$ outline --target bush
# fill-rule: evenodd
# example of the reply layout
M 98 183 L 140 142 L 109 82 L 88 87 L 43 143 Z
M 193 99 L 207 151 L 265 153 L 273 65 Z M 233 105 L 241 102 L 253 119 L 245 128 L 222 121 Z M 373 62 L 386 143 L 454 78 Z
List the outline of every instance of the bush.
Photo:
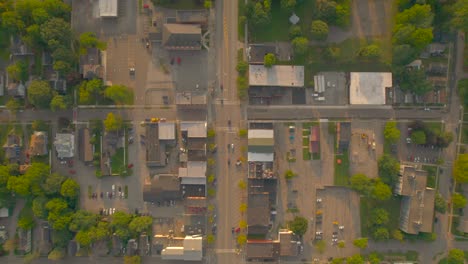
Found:
M 286 179 L 286 180 L 290 180 L 296 176 L 296 174 L 290 170 L 287 170 L 284 175 Z
M 304 37 L 297 37 L 292 40 L 292 44 L 294 52 L 297 55 L 303 55 L 308 52 L 309 43 L 308 39 Z
M 297 37 L 301 37 L 302 35 L 302 31 L 301 27 L 297 25 L 294 25 L 290 27 L 289 32 L 289 37 L 291 40 L 296 38 Z
M 237 77 L 237 81 L 238 95 L 239 99 L 243 100 L 247 98 L 248 82 L 247 78 L 243 76 L 239 76 Z
M 316 20 L 312 22 L 311 26 L 311 30 L 312 38 L 313 38 L 317 40 L 326 40 L 329 33 L 329 29 L 327 23 L 321 20 Z
M 243 138 L 247 137 L 248 133 L 249 132 L 245 129 L 240 129 L 239 132 L 239 137 Z
M 210 128 L 207 132 L 207 137 L 210 138 L 214 138 L 216 134 L 215 130 L 212 128 Z
M 249 67 L 248 63 L 245 61 L 239 61 L 237 64 L 236 69 L 240 75 L 244 76 L 246 73 Z

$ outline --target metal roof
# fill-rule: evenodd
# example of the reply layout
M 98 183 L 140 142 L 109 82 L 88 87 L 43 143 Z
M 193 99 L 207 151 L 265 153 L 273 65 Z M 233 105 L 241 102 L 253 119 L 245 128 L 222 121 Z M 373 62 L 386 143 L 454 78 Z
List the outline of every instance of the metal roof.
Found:
M 103 17 L 117 17 L 118 15 L 118 0 L 99 0 L 99 6 L 100 16 Z

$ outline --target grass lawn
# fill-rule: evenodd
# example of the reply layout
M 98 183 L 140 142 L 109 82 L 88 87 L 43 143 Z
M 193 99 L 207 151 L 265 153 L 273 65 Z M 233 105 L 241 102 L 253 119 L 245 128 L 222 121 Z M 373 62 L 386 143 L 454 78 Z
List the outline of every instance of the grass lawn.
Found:
M 158 4 L 157 6 L 163 7 L 171 9 L 203 9 L 204 7 L 204 1 L 186 0 L 173 0 L 169 1 L 165 1 L 168 3 L 164 4 Z M 156 4 L 155 1 L 153 0 L 153 4 L 157 5 Z M 215 4 L 215 1 L 213 1 L 213 4 Z
M 462 143 L 467 144 L 468 144 L 468 124 L 463 124 L 462 129 L 463 133 L 462 131 L 462 140 L 461 138 Z
M 303 160 L 311 160 L 311 153 L 309 152 L 309 148 L 307 147 L 308 148 L 303 148 Z
M 119 148 L 115 151 L 117 152 L 111 157 L 111 166 L 112 174 L 121 174 L 126 170 L 126 166 L 127 166 L 124 162 L 124 148 Z
M 437 171 L 437 167 L 433 166 L 424 165 L 423 164 L 422 169 L 428 172 L 427 185 L 427 187 L 433 188 L 435 189 L 437 185 L 436 178 Z
M 383 208 L 387 210 L 389 214 L 389 221 L 386 226 L 390 233 L 394 230 L 398 229 L 399 223 L 401 197 L 393 197 L 386 201 L 378 201 L 370 199 L 365 197 L 361 197 L 360 209 L 361 229 L 361 237 L 369 237 L 371 232 L 372 232 L 371 228 L 372 228 L 370 221 L 370 214 L 374 208 Z
M 348 151 L 343 151 L 343 153 L 335 156 L 334 165 L 335 170 L 334 175 L 334 185 L 341 186 L 348 186 L 349 184 L 349 158 Z M 338 164 L 336 161 L 341 158 L 341 164 Z
M 43 163 L 49 165 L 49 155 L 43 155 L 39 156 L 31 156 L 31 163 Z
M 442 129 L 442 123 L 440 122 L 425 122 L 425 124 L 427 127 L 428 128 L 436 134 L 437 134 L 441 133 Z
M 271 6 L 271 23 L 265 26 L 255 28 L 254 30 L 250 29 L 249 34 L 250 41 L 255 43 L 279 41 L 289 41 L 289 31 L 290 25 L 289 18 L 292 14 L 281 9 L 280 1 L 272 1 Z M 315 0 L 308 0 L 306 1 L 302 1 L 302 3 L 297 5 L 294 11 L 301 21 L 297 24 L 301 26 L 303 33 L 310 31 L 310 26 L 312 19 L 311 13 L 313 12 L 315 4 Z

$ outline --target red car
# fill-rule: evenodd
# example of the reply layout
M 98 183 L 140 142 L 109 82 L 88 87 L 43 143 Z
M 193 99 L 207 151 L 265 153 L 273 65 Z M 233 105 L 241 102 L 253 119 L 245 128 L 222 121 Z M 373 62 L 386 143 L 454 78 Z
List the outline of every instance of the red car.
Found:
M 181 63 L 181 58 L 179 57 L 178 56 L 177 61 L 178 65 L 182 64 Z
M 127 168 L 129 168 L 129 169 L 133 167 L 135 165 L 131 164 L 128 164 Z

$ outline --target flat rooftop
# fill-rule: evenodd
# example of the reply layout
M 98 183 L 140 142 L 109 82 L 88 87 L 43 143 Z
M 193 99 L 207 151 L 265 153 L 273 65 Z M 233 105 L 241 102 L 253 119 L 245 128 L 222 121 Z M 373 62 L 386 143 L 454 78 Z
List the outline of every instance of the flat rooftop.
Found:
M 286 65 L 275 65 L 270 68 L 267 68 L 263 65 L 254 65 L 250 64 L 249 67 L 249 86 L 259 86 L 294 87 L 304 87 L 304 66 Z
M 386 88 L 392 87 L 392 72 L 350 72 L 350 104 L 357 105 L 385 105 L 386 101 Z
M 99 4 L 100 16 L 103 17 L 117 17 L 118 15 L 118 0 L 99 0 Z

